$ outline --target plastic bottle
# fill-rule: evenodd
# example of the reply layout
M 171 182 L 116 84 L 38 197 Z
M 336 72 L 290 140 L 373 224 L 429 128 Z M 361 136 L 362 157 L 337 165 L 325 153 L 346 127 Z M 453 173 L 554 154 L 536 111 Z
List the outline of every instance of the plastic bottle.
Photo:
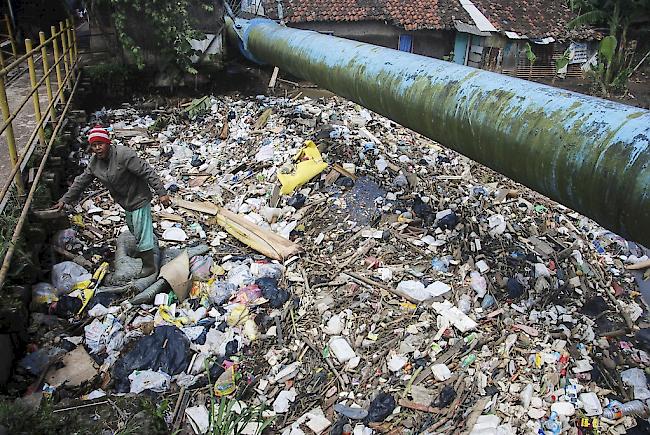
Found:
M 464 294 L 460 297 L 460 298 L 458 302 L 458 309 L 465 314 L 469 313 L 471 309 L 472 303 L 471 299 L 468 295 Z
M 490 294 L 486 294 L 482 301 L 481 306 L 482 309 L 487 309 L 494 305 L 496 301 L 494 297 Z
M 624 416 L 633 415 L 638 416 L 644 419 L 650 417 L 650 409 L 642 400 L 633 400 L 625 403 L 621 403 L 617 401 L 612 401 L 607 408 L 603 410 L 602 416 L 605 418 L 614 420 L 622 418 Z
M 472 354 L 470 354 L 461 360 L 461 367 L 465 368 L 472 364 L 476 359 L 476 355 Z
M 551 412 L 550 416 L 543 426 L 545 430 L 545 434 L 547 430 L 549 434 L 557 435 L 561 433 L 562 424 L 561 423 L 556 412 Z
M 477 294 L 480 298 L 484 297 L 487 291 L 487 280 L 478 272 L 474 271 L 470 273 L 471 280 L 471 284 L 470 284 L 472 288 Z
M 440 258 L 438 258 L 434 257 L 431 262 L 431 266 L 434 271 L 439 272 L 448 272 L 448 269 L 449 263 L 446 257 Z

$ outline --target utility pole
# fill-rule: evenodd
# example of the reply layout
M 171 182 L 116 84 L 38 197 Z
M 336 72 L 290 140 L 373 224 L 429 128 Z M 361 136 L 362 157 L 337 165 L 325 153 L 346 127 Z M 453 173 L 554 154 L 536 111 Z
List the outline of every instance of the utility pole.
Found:
M 276 0 L 277 4 L 277 8 L 278 18 L 280 22 L 280 24 L 284 25 L 285 24 L 284 21 L 283 9 L 282 0 Z

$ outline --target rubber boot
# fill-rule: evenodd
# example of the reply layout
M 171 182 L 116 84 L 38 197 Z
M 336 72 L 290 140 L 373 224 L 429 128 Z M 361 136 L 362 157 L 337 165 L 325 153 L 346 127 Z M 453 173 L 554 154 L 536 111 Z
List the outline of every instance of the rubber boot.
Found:
M 157 269 L 155 262 L 155 258 L 153 250 L 148 251 L 140 252 L 138 256 L 142 259 L 142 268 L 141 272 L 139 276 L 141 278 L 147 277 L 155 273 Z

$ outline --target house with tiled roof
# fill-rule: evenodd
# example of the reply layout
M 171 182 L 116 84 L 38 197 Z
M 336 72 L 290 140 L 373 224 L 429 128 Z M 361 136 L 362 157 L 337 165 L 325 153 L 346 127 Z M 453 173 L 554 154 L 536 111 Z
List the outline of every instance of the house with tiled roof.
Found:
M 574 63 L 568 67 L 570 74 L 580 74 L 579 63 L 586 61 L 593 51 L 593 44 L 589 44 L 590 35 L 581 35 L 569 30 L 566 25 L 574 16 L 564 2 L 559 0 L 242 0 L 242 8 L 251 13 L 282 21 L 288 26 L 310 30 L 447 60 L 476 67 L 522 76 L 555 75 L 555 60 L 569 48 L 576 55 Z M 532 66 L 525 53 L 526 44 L 530 44 L 537 58 Z

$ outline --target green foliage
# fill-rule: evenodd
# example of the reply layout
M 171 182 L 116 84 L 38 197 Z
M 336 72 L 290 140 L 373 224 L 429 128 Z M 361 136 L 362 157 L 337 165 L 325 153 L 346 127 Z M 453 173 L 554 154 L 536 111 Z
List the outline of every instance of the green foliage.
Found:
M 209 12 L 214 11 L 213 1 L 207 0 L 97 0 L 98 5 L 110 6 L 112 13 L 111 17 L 119 40 L 124 49 L 128 51 L 139 69 L 144 69 L 147 60 L 142 46 L 138 44 L 138 35 L 149 32 L 147 36 L 156 43 L 156 55 L 160 56 L 171 65 L 175 66 L 182 70 L 194 74 L 198 73 L 192 65 L 192 57 L 195 53 L 190 44 L 190 39 L 205 40 L 205 35 L 196 29 L 196 24 L 190 15 L 190 11 L 193 6 L 200 6 L 202 11 Z
M 101 91 L 107 95 L 114 97 L 127 94 L 130 89 L 134 86 L 138 72 L 136 66 L 127 65 L 117 62 L 109 62 L 83 66 L 84 75 L 88 77 L 93 87 Z
M 531 65 L 534 65 L 537 59 L 537 57 L 533 51 L 531 46 L 530 43 L 526 43 L 525 47 L 524 48 L 526 55 L 527 58 Z
M 562 57 L 558 58 L 556 61 L 556 71 L 560 71 L 568 65 L 570 61 L 570 50 L 568 49 L 563 53 Z
M 599 47 L 599 55 L 603 57 L 607 61 L 607 65 L 611 63 L 614 57 L 617 45 L 617 41 L 615 36 L 609 35 L 601 40 Z
M 211 99 L 207 96 L 206 96 L 193 100 L 188 107 L 184 109 L 184 111 L 190 119 L 194 120 L 200 115 L 207 113 L 211 106 Z
M 238 401 L 234 398 L 226 396 L 222 397 L 217 397 L 214 392 L 214 388 L 210 388 L 210 401 L 209 405 L 210 424 L 209 433 L 212 435 L 240 435 L 248 423 L 255 423 L 258 425 L 255 435 L 261 435 L 265 429 L 271 425 L 275 418 L 265 418 L 263 415 L 265 408 L 264 404 L 255 407 L 249 406 L 242 402 Z M 213 381 L 210 376 L 210 365 L 214 362 L 210 359 L 205 359 L 204 366 L 207 374 L 209 386 L 213 386 Z
M 53 413 L 50 402 L 44 401 L 39 409 L 34 409 L 14 402 L 4 401 L 0 401 L 0 425 L 5 427 L 8 434 L 52 434 L 75 433 L 86 434 L 97 433 L 96 423 L 88 419 L 85 421 L 80 419 L 73 413 Z
M 211 425 L 212 435 L 240 435 L 249 423 L 258 424 L 256 435 L 261 435 L 265 429 L 273 423 L 274 418 L 265 419 L 262 415 L 265 406 L 253 407 L 247 406 L 233 398 L 223 397 L 219 399 L 219 405 L 216 412 L 211 412 L 210 421 Z
M 630 24 L 633 20 L 641 16 L 647 16 L 650 12 L 650 0 L 569 0 L 568 4 L 573 11 L 577 13 L 577 17 L 568 23 L 568 28 L 576 28 L 589 25 L 601 26 L 606 25 L 610 33 L 600 42 L 598 64 L 591 72 L 591 76 L 603 95 L 607 96 L 613 91 L 625 91 L 627 83 L 631 70 L 631 63 L 634 56 L 634 50 L 630 49 L 627 39 L 627 31 Z

